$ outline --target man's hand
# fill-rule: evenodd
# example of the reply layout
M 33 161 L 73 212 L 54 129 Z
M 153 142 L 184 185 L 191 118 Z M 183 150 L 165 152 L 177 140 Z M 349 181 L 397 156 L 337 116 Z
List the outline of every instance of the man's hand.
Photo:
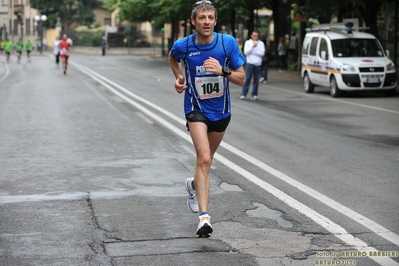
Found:
M 218 75 L 223 75 L 222 67 L 219 62 L 219 61 L 214 58 L 210 57 L 209 58 L 205 60 L 203 65 L 207 70 L 208 71 L 214 73 Z
M 175 88 L 176 90 L 179 94 L 183 92 L 187 87 L 184 83 L 184 79 L 185 80 L 183 76 L 181 75 L 179 75 L 175 82 Z

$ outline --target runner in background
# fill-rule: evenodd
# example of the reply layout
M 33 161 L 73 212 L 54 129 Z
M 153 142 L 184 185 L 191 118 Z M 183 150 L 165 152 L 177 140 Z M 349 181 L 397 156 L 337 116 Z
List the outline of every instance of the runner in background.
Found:
M 2 54 L 4 49 L 4 42 L 1 38 L 0 40 L 0 54 Z
M 6 59 L 8 63 L 9 62 L 10 56 L 12 50 L 13 44 L 9 39 L 8 37 L 4 43 L 4 47 L 6 55 Z
M 69 39 L 68 38 L 66 34 L 63 34 L 62 39 L 60 42 L 59 47 L 60 51 L 60 55 L 62 62 L 64 74 L 66 74 L 69 56 L 70 54 L 70 50 L 72 46 L 72 41 Z
M 20 37 L 18 41 L 16 44 L 16 49 L 18 61 L 19 64 L 21 57 L 23 50 L 24 45 L 22 40 Z
M 30 62 L 30 58 L 32 49 L 32 42 L 29 40 L 28 39 L 25 45 L 27 54 L 28 62 Z

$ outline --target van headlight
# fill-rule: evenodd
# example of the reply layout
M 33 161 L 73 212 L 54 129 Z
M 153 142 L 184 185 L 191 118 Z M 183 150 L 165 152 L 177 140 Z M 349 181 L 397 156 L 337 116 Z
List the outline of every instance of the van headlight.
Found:
M 346 72 L 356 72 L 355 67 L 353 65 L 347 64 L 343 64 L 341 68 L 341 71 Z
M 390 62 L 387 66 L 387 68 L 386 66 L 387 71 L 396 71 L 395 66 L 396 65 L 392 62 Z

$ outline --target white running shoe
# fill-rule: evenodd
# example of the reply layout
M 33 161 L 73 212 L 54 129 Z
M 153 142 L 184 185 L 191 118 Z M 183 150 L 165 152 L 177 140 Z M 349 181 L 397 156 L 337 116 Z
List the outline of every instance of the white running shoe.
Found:
M 188 178 L 186 181 L 186 189 L 189 195 L 188 199 L 187 200 L 187 205 L 190 211 L 194 213 L 197 213 L 199 210 L 198 202 L 196 196 L 196 192 L 192 187 L 192 183 L 194 182 L 194 178 L 192 177 L 193 178 Z
M 259 82 L 263 83 L 262 82 L 265 80 L 262 76 L 259 81 Z
M 240 100 L 244 100 L 245 98 L 244 94 L 243 96 L 242 94 L 240 97 Z
M 198 237 L 210 237 L 210 236 L 213 231 L 210 221 L 211 216 L 207 215 L 209 214 L 204 214 L 206 215 L 199 216 L 200 221 L 197 228 L 197 233 Z

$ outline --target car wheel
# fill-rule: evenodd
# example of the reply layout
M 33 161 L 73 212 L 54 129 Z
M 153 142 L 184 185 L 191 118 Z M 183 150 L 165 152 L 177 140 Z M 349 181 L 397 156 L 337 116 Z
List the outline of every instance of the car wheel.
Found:
M 306 72 L 303 79 L 304 83 L 304 89 L 306 93 L 313 93 L 314 91 L 314 87 L 315 87 L 313 83 L 311 81 L 307 72 Z
M 389 90 L 384 90 L 384 95 L 390 97 L 395 95 L 396 91 L 396 89 L 387 89 Z
M 333 97 L 338 97 L 342 95 L 342 92 L 339 88 L 337 84 L 336 80 L 334 76 L 331 76 L 330 83 L 330 95 Z

